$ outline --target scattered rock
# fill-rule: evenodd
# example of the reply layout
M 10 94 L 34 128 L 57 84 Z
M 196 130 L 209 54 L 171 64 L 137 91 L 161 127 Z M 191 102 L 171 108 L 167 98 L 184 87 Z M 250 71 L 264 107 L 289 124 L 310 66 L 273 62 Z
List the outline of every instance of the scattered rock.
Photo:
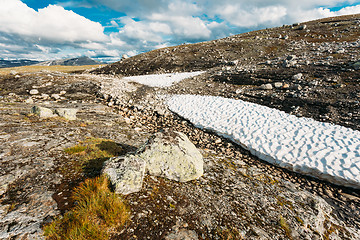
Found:
M 291 86 L 290 89 L 293 90 L 299 90 L 297 91 L 301 90 L 302 90 L 302 89 L 301 85 L 297 84 L 295 84 Z
M 171 233 L 165 237 L 165 240 L 197 240 L 198 238 L 198 237 L 195 231 L 184 229 L 180 229 L 172 233 Z
M 281 88 L 283 85 L 283 83 L 281 82 L 275 82 L 274 85 L 275 88 Z
M 76 115 L 78 111 L 78 109 L 70 108 L 57 108 L 59 109 L 55 109 L 55 113 L 61 117 L 62 117 L 68 120 L 77 120 Z
M 287 89 L 291 86 L 287 83 L 284 83 L 282 87 L 283 89 Z
M 360 61 L 358 61 L 352 64 L 350 65 L 356 70 L 360 70 Z
M 301 73 L 299 73 L 295 75 L 291 78 L 294 80 L 298 81 L 302 79 L 303 78 L 303 74 Z
M 260 89 L 265 90 L 272 90 L 273 88 L 271 84 L 269 82 L 268 84 L 264 84 L 260 86 Z
M 37 115 L 41 118 L 49 118 L 54 117 L 56 116 L 51 109 L 43 107 L 38 106 L 34 106 L 31 110 L 31 112 Z
M 299 28 L 299 30 L 303 30 L 307 29 L 307 25 L 303 24 L 305 25 L 301 25 Z
M 116 194 L 122 194 L 126 195 L 132 193 L 137 192 L 141 190 L 143 180 L 145 172 L 145 166 L 146 164 L 144 160 L 134 155 L 127 155 L 125 156 L 117 157 L 109 159 L 104 165 L 103 173 L 107 175 L 114 186 Z
M 168 129 L 163 129 L 162 131 L 155 134 L 138 150 L 137 155 L 146 161 L 146 168 L 150 175 L 159 176 L 181 182 L 187 182 L 198 178 L 203 175 L 203 158 L 200 152 L 196 148 L 193 143 L 189 140 L 185 134 Z
M 31 89 L 29 93 L 32 95 L 36 95 L 40 93 L 39 92 L 37 89 L 32 89 L 32 91 Z
M 56 100 L 60 99 L 61 98 L 59 94 L 52 94 L 51 97 Z
M 26 98 L 25 103 L 29 104 L 33 104 L 34 102 L 32 98 L 31 97 L 27 99 Z

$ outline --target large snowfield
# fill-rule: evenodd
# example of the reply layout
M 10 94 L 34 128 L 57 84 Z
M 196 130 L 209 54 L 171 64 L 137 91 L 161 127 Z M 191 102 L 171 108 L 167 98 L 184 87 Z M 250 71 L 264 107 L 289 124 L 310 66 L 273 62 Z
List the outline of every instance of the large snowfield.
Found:
M 337 184 L 350 187 L 360 188 L 360 132 L 337 125 L 320 122 L 307 118 L 299 118 L 281 111 L 260 105 L 243 101 L 210 96 L 186 95 L 174 95 L 167 100 L 167 104 L 170 110 L 189 120 L 197 127 L 214 131 L 219 134 L 230 139 L 239 144 L 263 160 L 287 169 L 316 177 Z

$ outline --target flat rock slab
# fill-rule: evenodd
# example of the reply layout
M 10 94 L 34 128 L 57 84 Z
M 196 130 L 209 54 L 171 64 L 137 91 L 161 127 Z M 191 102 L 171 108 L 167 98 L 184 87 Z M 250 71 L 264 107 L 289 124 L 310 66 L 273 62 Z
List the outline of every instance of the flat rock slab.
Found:
M 263 160 L 294 171 L 309 175 L 340 185 L 349 187 L 360 188 L 360 132 L 337 125 L 320 122 L 307 118 L 299 118 L 281 111 L 260 105 L 239 100 L 208 96 L 188 95 L 177 95 L 170 98 L 167 103 L 170 110 L 191 121 L 195 126 L 211 130 L 238 143 Z
M 201 154 L 191 141 L 189 140 L 185 134 L 167 129 L 163 129 L 163 130 L 155 134 L 137 151 L 137 155 L 141 158 L 145 160 L 147 172 L 151 175 L 156 176 L 165 177 L 165 178 L 181 182 L 187 182 L 198 178 L 203 175 L 203 158 Z

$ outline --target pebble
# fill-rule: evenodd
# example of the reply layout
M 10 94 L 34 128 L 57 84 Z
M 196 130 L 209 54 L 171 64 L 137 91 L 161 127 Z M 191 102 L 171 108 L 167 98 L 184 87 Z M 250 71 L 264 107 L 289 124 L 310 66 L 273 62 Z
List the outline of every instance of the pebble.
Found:
M 283 83 L 281 82 L 275 82 L 274 85 L 275 88 L 281 88 L 283 85 Z
M 37 89 L 32 89 L 32 91 L 31 89 L 29 93 L 32 95 L 36 95 L 40 93 L 39 92 Z
M 285 83 L 284 83 L 282 87 L 283 89 L 287 89 L 291 86 L 289 84 Z
M 31 97 L 27 99 L 26 98 L 25 103 L 29 104 L 33 104 L 34 102 L 32 98 Z
M 260 89 L 267 90 L 272 90 L 273 89 L 272 84 L 268 83 L 269 84 L 264 84 L 260 86 Z

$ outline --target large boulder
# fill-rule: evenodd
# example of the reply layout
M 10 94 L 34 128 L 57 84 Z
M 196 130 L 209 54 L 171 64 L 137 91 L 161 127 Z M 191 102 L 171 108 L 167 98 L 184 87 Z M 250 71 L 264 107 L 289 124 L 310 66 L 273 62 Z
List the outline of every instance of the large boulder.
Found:
M 146 162 L 146 170 L 150 175 L 163 177 L 181 182 L 187 182 L 198 178 L 203 175 L 203 158 L 201 154 L 191 141 L 182 133 L 168 129 L 164 129 L 150 137 L 148 141 L 143 146 L 139 148 L 136 154 Z
M 115 188 L 115 192 L 118 194 L 124 194 L 124 195 L 140 191 L 141 189 L 144 176 L 145 172 L 145 162 L 143 159 L 139 158 L 135 155 L 125 155 L 127 156 L 115 157 L 110 159 L 104 163 L 103 174 L 106 174 Z

